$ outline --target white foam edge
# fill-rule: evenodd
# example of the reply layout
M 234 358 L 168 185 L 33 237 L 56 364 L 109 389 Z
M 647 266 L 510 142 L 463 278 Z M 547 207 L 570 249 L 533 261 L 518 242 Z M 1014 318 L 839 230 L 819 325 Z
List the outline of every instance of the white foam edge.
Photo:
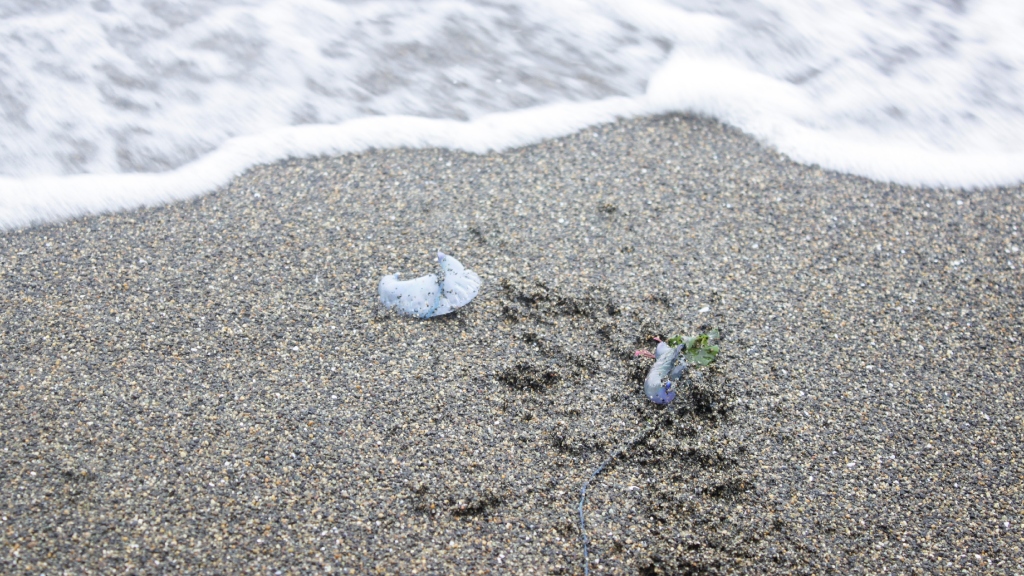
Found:
M 646 95 L 648 113 L 686 112 L 712 117 L 738 128 L 798 162 L 887 182 L 914 187 L 940 187 L 974 189 L 1014 185 L 1024 182 L 1024 152 L 1001 153 L 987 152 L 951 152 L 886 140 L 882 137 L 856 139 L 808 126 L 796 119 L 817 108 L 798 88 L 787 83 L 741 67 L 729 61 L 706 58 L 693 58 L 677 53 L 651 78 Z
M 635 97 L 614 97 L 588 102 L 566 102 L 486 115 L 468 122 L 407 116 L 364 117 L 333 125 L 307 125 L 281 128 L 260 134 L 231 139 L 210 154 L 177 169 L 163 173 L 95 174 L 25 178 L 0 177 L 0 229 L 11 229 L 87 215 L 159 205 L 195 198 L 220 188 L 250 168 L 284 159 L 353 153 L 373 148 L 447 148 L 482 154 L 514 148 L 574 133 L 590 126 L 641 116 L 678 112 L 711 116 L 745 131 L 799 162 L 909 186 L 976 188 L 1016 184 L 1024 181 L 1024 153 L 963 153 L 939 151 L 882 141 L 852 141 L 797 123 L 798 110 L 811 105 L 795 87 L 724 60 L 698 59 L 676 54 L 651 78 L 646 95 Z
M 281 128 L 256 135 L 233 138 L 202 158 L 174 170 L 160 173 L 90 174 L 25 178 L 0 177 L 0 229 L 10 229 L 82 216 L 165 204 L 194 198 L 220 188 L 251 167 L 285 159 L 360 152 L 372 148 L 448 148 L 483 154 L 521 146 L 573 133 L 591 125 L 609 122 L 643 113 L 644 99 L 614 98 L 578 103 L 561 103 L 484 116 L 469 122 L 398 115 L 360 118 L 334 125 L 307 125 Z

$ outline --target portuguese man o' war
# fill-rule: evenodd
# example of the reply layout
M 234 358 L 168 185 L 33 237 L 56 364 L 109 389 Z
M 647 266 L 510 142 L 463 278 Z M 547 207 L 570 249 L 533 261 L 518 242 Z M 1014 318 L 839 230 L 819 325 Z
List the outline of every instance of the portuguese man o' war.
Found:
M 672 402 L 676 396 L 675 386 L 687 367 L 686 360 L 679 355 L 685 344 L 672 347 L 662 341 L 657 347 L 654 354 L 655 360 L 644 382 L 644 392 L 653 403 L 664 405 Z
M 432 274 L 405 281 L 399 280 L 399 273 L 385 276 L 381 279 L 378 290 L 381 302 L 387 308 L 396 308 L 399 312 L 420 318 L 428 318 L 449 313 L 467 304 L 478 294 L 482 281 L 476 273 L 465 269 L 461 263 L 451 256 L 438 252 L 439 274 Z

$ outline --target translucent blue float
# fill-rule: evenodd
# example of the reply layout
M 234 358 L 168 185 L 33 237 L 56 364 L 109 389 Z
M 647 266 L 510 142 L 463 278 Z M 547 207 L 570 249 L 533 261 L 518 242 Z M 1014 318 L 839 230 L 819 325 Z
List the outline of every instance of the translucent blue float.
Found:
M 438 252 L 439 274 L 431 274 L 402 282 L 398 273 L 386 276 L 381 279 L 378 290 L 381 302 L 387 309 L 395 309 L 402 313 L 420 318 L 427 318 L 447 314 L 467 304 L 478 294 L 482 281 L 476 273 L 465 269 L 461 263 L 453 257 Z

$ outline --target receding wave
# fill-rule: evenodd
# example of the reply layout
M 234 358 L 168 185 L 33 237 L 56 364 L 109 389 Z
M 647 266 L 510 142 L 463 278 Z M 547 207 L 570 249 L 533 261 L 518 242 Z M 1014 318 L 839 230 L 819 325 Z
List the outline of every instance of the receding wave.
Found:
M 150 2 L 97 0 L 88 2 L 14 3 L 0 7 L 0 226 L 7 227 L 182 199 L 211 191 L 250 166 L 291 156 L 340 153 L 387 146 L 441 146 L 483 152 L 527 144 L 621 117 L 677 111 L 706 114 L 736 126 L 799 161 L 877 179 L 915 185 L 977 187 L 1024 182 L 1024 5 L 995 1 L 959 2 L 840 0 L 826 4 L 786 0 L 578 2 L 494 1 L 155 0 Z

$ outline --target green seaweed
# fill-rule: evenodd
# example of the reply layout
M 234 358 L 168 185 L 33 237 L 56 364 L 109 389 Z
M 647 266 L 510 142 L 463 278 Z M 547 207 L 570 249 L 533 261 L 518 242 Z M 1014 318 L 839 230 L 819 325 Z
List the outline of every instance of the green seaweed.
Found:
M 679 335 L 674 335 L 665 342 L 673 347 L 683 344 L 682 354 L 689 365 L 707 366 L 715 362 L 720 350 L 717 342 L 720 338 L 720 331 L 716 328 L 692 337 L 686 337 Z

